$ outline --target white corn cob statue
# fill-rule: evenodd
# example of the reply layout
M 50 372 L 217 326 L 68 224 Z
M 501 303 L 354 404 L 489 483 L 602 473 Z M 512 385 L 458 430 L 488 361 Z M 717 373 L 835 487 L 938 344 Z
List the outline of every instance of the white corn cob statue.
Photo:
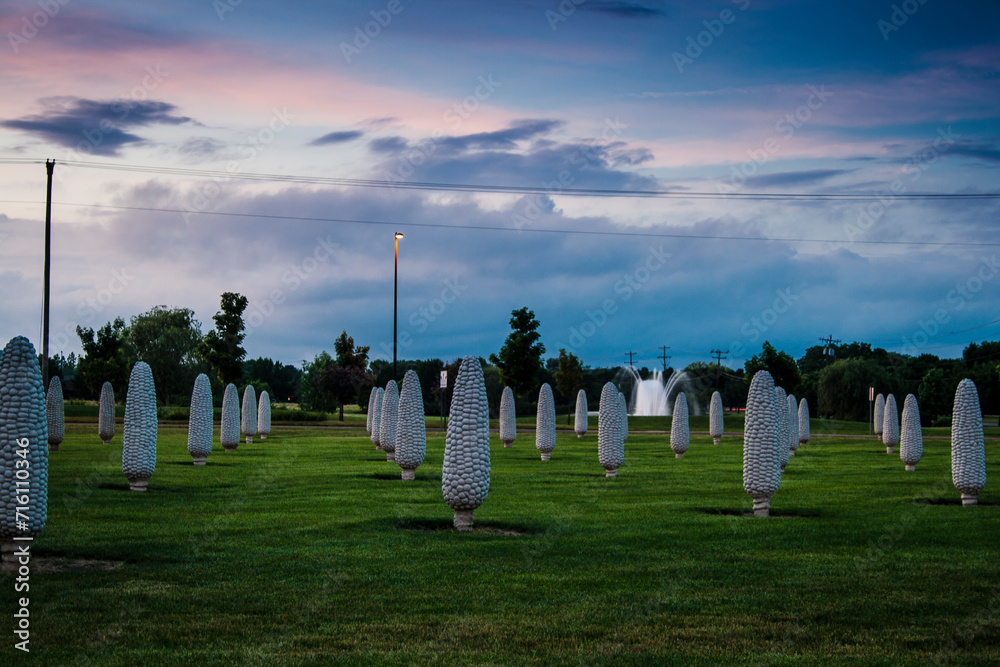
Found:
M 241 411 L 241 430 L 248 444 L 252 443 L 253 437 L 257 430 L 257 402 L 255 388 L 249 383 L 245 388 L 243 395 Z
M 721 394 L 716 390 L 712 395 L 710 403 L 710 434 L 715 445 L 719 445 L 724 431 L 723 424 L 723 408 Z
M 98 434 L 101 439 L 103 444 L 109 444 L 115 433 L 115 403 L 113 387 L 109 382 L 105 381 L 102 386 L 99 403 L 99 425 Z
M 398 388 L 395 380 L 390 380 L 386 385 L 382 398 L 379 423 L 380 443 L 382 449 L 386 454 L 386 461 L 395 461 L 395 450 L 399 400 Z
M 781 477 L 780 424 L 780 412 L 777 405 L 777 397 L 772 376 L 766 371 L 758 371 L 753 377 L 747 398 L 745 418 L 743 472 L 743 483 L 745 491 L 753 498 L 754 516 L 769 517 L 770 497 L 779 490 Z
M 964 378 L 957 387 L 954 402 L 952 424 L 952 476 L 956 489 L 961 492 L 963 505 L 976 505 L 979 493 L 986 485 L 986 468 L 983 424 L 977 390 L 972 380 Z
M 138 361 L 132 369 L 127 390 L 123 436 L 122 471 L 130 483 L 130 490 L 138 492 L 146 491 L 148 480 L 154 472 L 156 463 L 157 417 L 155 388 L 151 369 L 146 362 Z
M 876 396 L 874 405 L 873 428 L 875 435 L 881 440 L 884 418 L 885 398 L 881 393 Z
M 780 461 L 780 467 L 782 471 L 785 469 L 790 459 L 788 420 L 787 412 L 788 408 L 787 401 L 787 395 L 784 388 L 780 387 L 775 387 L 775 391 L 779 421 L 778 427 L 779 431 Z
M 225 388 L 222 406 L 220 437 L 220 442 L 225 451 L 236 451 L 240 440 L 240 408 L 238 391 L 234 384 L 230 383 Z
M 205 465 L 207 457 L 211 452 L 213 439 L 213 415 L 212 394 L 209 379 L 203 372 L 196 377 L 192 393 L 189 416 L 189 427 L 187 447 L 189 452 L 193 458 L 193 465 Z
M 789 457 L 794 456 L 799 445 L 798 416 L 798 402 L 796 398 L 793 394 L 789 394 L 787 398 L 787 416 L 789 428 Z
M 415 470 L 424 460 L 426 448 L 425 418 L 422 393 L 417 372 L 411 369 L 405 374 L 399 399 L 395 446 L 395 460 L 402 470 L 401 475 L 402 480 L 415 480 Z
M 271 404 L 268 392 L 265 390 L 261 392 L 258 400 L 257 417 L 257 432 L 260 436 L 262 441 L 266 439 L 271 430 Z
M 574 430 L 578 438 L 582 437 L 586 434 L 588 427 L 588 404 L 585 390 L 581 389 L 578 392 L 575 413 Z
M 918 403 L 916 397 L 912 394 L 908 394 L 904 402 L 900 442 L 900 457 L 905 465 L 905 470 L 914 471 L 916 464 L 920 462 L 923 452 L 923 444 Z
M 618 390 L 613 383 L 607 382 L 602 389 L 598 414 L 598 445 L 599 463 L 606 471 L 606 477 L 616 477 L 618 468 L 622 466 L 624 461 L 624 425 Z
M 467 356 L 462 361 L 455 384 L 451 404 L 451 416 L 448 423 L 442 472 L 442 491 L 445 502 L 454 510 L 454 526 L 458 531 L 465 532 L 473 530 L 473 511 L 482 504 L 489 492 L 490 478 L 489 411 L 485 384 L 481 365 L 477 357 Z
M 802 398 L 799 404 L 798 409 L 799 445 L 804 445 L 808 443 L 810 439 L 810 434 L 809 407 L 806 399 Z
M 370 438 L 377 451 L 382 449 L 380 442 L 380 428 L 382 404 L 384 395 L 384 389 L 378 386 L 375 396 L 374 408 L 372 415 L 372 428 Z
M 45 526 L 47 514 L 48 444 L 45 389 L 42 378 L 37 353 L 27 338 L 18 335 L 7 343 L 0 358 L 0 510 L 0 535 L 4 562 L 14 564 L 17 547 L 30 543 L 21 541 L 15 542 L 14 538 L 36 538 Z M 28 508 L 18 515 L 18 506 Z
M 882 439 L 886 447 L 887 454 L 895 454 L 894 447 L 899 444 L 900 438 L 900 433 L 899 416 L 895 399 L 893 394 L 888 394 L 885 400 L 883 419 Z
M 502 393 L 500 411 L 500 422 L 499 426 L 500 434 L 500 438 L 505 448 L 510 448 L 516 438 L 516 428 L 515 401 L 513 393 L 510 387 L 505 386 Z
M 65 428 L 64 403 L 61 378 L 53 376 L 50 381 L 46 398 L 46 411 L 48 427 L 48 443 L 50 451 L 57 451 L 64 438 Z
M 375 401 L 377 396 L 378 388 L 373 386 L 370 393 L 366 418 L 366 430 L 370 437 L 373 428 L 372 424 L 375 405 Z
M 671 448 L 675 454 L 675 458 L 683 458 L 685 453 L 689 447 L 690 436 L 689 431 L 689 414 L 686 396 L 683 392 L 679 392 L 676 397 L 672 415 L 672 419 L 670 441 Z
M 556 443 L 556 430 L 554 400 L 551 388 L 547 382 L 542 384 L 539 393 L 536 422 L 536 449 L 540 452 L 541 460 L 549 460 Z

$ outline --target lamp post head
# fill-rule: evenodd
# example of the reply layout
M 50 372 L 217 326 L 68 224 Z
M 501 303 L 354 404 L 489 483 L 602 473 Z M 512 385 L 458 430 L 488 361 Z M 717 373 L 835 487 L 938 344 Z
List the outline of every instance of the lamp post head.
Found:
M 398 239 L 404 238 L 404 234 L 399 232 L 396 232 L 395 234 L 395 238 Z

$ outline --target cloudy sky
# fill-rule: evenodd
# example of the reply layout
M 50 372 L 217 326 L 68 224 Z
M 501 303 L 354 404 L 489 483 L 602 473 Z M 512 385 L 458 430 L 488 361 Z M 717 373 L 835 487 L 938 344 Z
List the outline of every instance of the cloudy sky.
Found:
M 665 344 L 677 367 L 728 350 L 728 364 L 739 367 L 766 339 L 797 357 L 826 335 L 904 352 L 957 356 L 969 341 L 998 340 L 998 199 L 976 196 L 1000 192 L 1000 4 L 989 2 L 798 2 L 774 0 L 695 2 L 580 0 L 397 0 L 292 2 L 206 0 L 149 3 L 52 1 L 0 3 L 0 276 L 0 339 L 24 334 L 39 345 L 46 159 L 55 159 L 52 253 L 52 351 L 80 351 L 73 330 L 164 305 L 193 308 L 207 331 L 224 290 L 249 297 L 247 353 L 297 364 L 328 348 L 343 328 L 381 358 L 392 358 L 393 234 L 399 230 L 399 357 L 418 358 L 488 355 L 502 345 L 513 308 L 532 308 L 550 356 L 564 346 L 592 366 L 620 365 L 630 349 L 639 364 L 653 366 Z

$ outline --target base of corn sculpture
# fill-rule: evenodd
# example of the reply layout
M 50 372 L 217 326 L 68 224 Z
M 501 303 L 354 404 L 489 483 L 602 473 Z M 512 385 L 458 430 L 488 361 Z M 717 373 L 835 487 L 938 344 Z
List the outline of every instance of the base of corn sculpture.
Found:
M 206 465 L 206 458 L 208 457 L 202 456 L 196 456 L 194 457 L 193 458 L 193 465 L 199 465 L 201 466 Z
M 130 479 L 129 482 L 130 486 L 130 490 L 134 492 L 143 492 L 147 491 L 148 478 L 143 479 Z
M 607 470 L 605 476 L 608 478 L 612 478 L 617 477 L 617 469 L 613 469 L 611 470 Z
M 915 471 L 915 464 L 906 464 L 905 466 L 905 470 L 908 471 Z
M 713 444 L 716 445 L 720 445 L 721 440 L 721 436 L 713 436 Z
M 541 460 L 546 461 L 550 460 L 551 456 L 551 452 L 543 452 L 540 454 Z
M 415 469 L 407 469 L 403 468 L 401 472 L 401 479 L 405 481 L 410 481 L 415 479 Z
M 267 434 L 261 434 L 260 437 L 261 440 L 266 440 L 267 436 Z
M 682 453 L 676 453 L 675 456 L 675 458 L 679 459 L 684 458 L 684 454 Z
M 962 506 L 970 506 L 977 505 L 978 501 L 977 494 L 966 493 L 962 493 Z
M 395 451 L 387 451 L 386 454 L 386 461 L 395 461 Z
M 251 436 L 246 436 L 245 440 L 246 444 L 252 444 L 253 440 L 253 437 Z
M 512 446 L 512 442 L 514 441 L 503 441 L 503 444 L 504 448 L 511 448 Z
M 753 498 L 753 511 L 755 517 L 769 517 L 770 507 L 770 497 L 766 497 L 762 498 Z
M 238 447 L 238 443 L 234 443 L 232 444 L 228 443 L 224 443 L 223 446 L 224 451 L 228 452 L 232 452 L 236 451 Z
M 473 529 L 473 518 L 474 510 L 455 510 L 453 524 L 457 532 L 471 532 Z
M 102 440 L 102 444 L 108 445 L 106 444 L 111 444 L 111 440 Z
M 886 453 L 892 455 L 890 454 L 894 454 L 894 446 L 887 446 L 886 449 Z

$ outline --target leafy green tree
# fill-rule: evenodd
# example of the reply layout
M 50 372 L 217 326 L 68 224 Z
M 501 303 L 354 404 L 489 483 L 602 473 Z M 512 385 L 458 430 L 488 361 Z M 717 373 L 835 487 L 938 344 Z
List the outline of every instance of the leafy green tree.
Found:
M 956 386 L 949 383 L 944 372 L 941 368 L 933 368 L 925 374 L 920 384 L 918 394 L 918 402 L 922 425 L 928 426 L 933 424 L 938 417 L 949 414 L 951 410 Z
M 92 396 L 98 394 L 104 382 L 110 382 L 117 392 L 124 392 L 130 374 L 130 364 L 126 352 L 126 342 L 124 337 L 125 323 L 122 318 L 116 318 L 114 322 L 109 322 L 95 332 L 94 329 L 77 326 L 76 333 L 80 339 L 84 355 L 77 361 L 77 375 Z
M 889 373 L 875 361 L 858 358 L 837 360 L 821 371 L 817 389 L 818 399 L 818 414 L 831 418 L 863 422 L 869 422 L 869 387 L 875 387 L 877 393 L 896 393 Z
M 489 360 L 495 366 L 499 368 L 501 381 L 512 389 L 516 397 L 534 387 L 539 372 L 542 368 L 541 358 L 545 351 L 544 345 L 539 342 L 540 336 L 537 330 L 540 325 L 533 312 L 524 306 L 523 308 L 512 311 L 510 325 L 512 330 L 498 354 L 491 354 Z
M 194 379 L 204 368 L 196 351 L 202 339 L 200 325 L 191 309 L 157 306 L 146 312 L 133 317 L 129 325 L 123 332 L 130 361 L 135 360 L 148 362 L 152 372 L 158 401 L 164 404 L 184 404 L 189 401 Z
M 298 385 L 302 374 L 301 370 L 289 364 L 283 364 L 265 357 L 244 361 L 244 377 L 259 391 L 260 387 L 266 388 L 272 400 L 277 402 L 297 400 Z
M 216 328 L 206 334 L 198 347 L 198 354 L 212 366 L 222 384 L 237 383 L 243 378 L 243 362 L 246 352 L 241 345 L 245 337 L 245 326 L 242 315 L 248 304 L 247 298 L 237 293 L 226 292 L 221 295 L 221 310 L 213 316 Z
M 362 387 L 371 385 L 371 378 L 365 371 L 355 365 L 345 365 L 333 364 L 327 366 L 318 372 L 315 381 L 315 386 L 318 392 L 323 398 L 325 405 L 334 400 L 339 406 L 339 420 L 344 422 L 344 405 L 351 402 L 357 402 Z
M 341 334 L 334 343 L 337 365 L 345 367 L 351 366 L 358 368 L 364 373 L 368 367 L 368 358 L 369 346 L 355 346 L 353 338 L 347 335 L 346 330 L 343 330 Z
M 319 377 L 324 370 L 336 365 L 336 361 L 329 353 L 324 350 L 315 357 L 313 361 L 304 365 L 302 378 L 299 389 L 299 403 L 306 410 L 333 412 L 337 409 L 338 403 L 335 397 L 328 393 L 323 393 L 318 384 Z
M 571 419 L 575 408 L 575 399 L 580 389 L 584 387 L 583 372 L 583 366 L 579 358 L 572 353 L 567 353 L 565 349 L 559 349 L 558 367 L 554 374 L 557 390 L 564 397 L 569 400 L 569 407 L 567 419 L 567 424 L 571 423 Z
M 776 386 L 781 386 L 789 393 L 794 393 L 798 391 L 801 380 L 801 375 L 795 360 L 785 352 L 778 352 L 769 342 L 764 341 L 760 355 L 755 355 L 745 362 L 745 381 L 748 387 L 755 373 L 760 370 L 767 370 L 773 378 Z

